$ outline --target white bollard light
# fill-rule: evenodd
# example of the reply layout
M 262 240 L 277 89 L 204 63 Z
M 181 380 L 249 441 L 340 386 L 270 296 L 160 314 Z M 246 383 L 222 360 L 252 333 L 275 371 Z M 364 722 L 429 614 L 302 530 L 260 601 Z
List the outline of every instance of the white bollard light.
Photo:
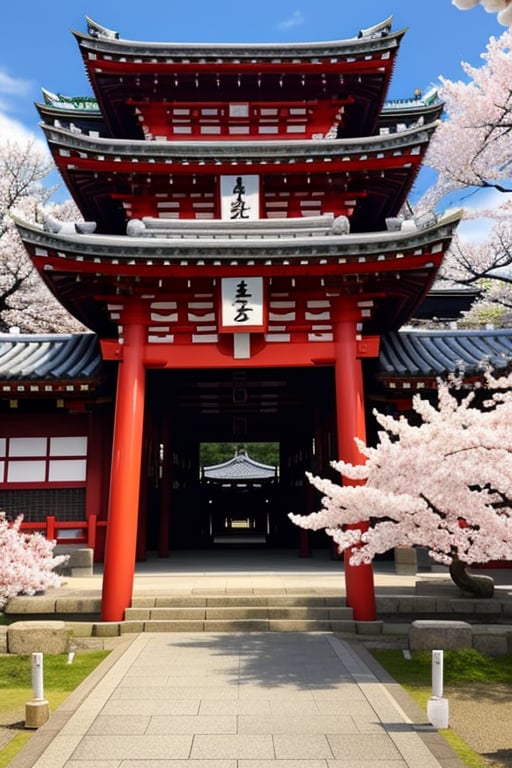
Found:
M 432 697 L 442 698 L 443 694 L 444 660 L 444 654 L 442 650 L 432 650 Z
M 50 714 L 49 703 L 44 697 L 43 658 L 43 653 L 32 653 L 31 664 L 31 672 L 33 699 L 25 704 L 25 728 L 38 728 L 47 722 Z
M 32 682 L 33 700 L 44 700 L 44 686 L 43 663 L 43 653 L 32 653 L 32 677 L 31 675 Z
M 444 660 L 444 655 L 442 650 L 432 650 L 432 695 L 427 704 L 427 713 L 430 723 L 436 728 L 443 729 L 448 728 L 449 712 L 448 700 L 443 696 Z

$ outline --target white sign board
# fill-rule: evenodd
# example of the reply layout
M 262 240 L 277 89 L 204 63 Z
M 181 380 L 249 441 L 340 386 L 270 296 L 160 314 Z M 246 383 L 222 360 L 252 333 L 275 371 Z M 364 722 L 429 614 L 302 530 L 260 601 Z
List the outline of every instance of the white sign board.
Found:
M 259 277 L 234 277 L 232 278 L 223 278 L 221 282 L 221 332 L 234 332 L 263 331 L 265 324 L 263 278 Z
M 221 218 L 224 220 L 239 221 L 259 219 L 259 176 L 255 175 L 231 175 L 227 176 L 221 176 Z

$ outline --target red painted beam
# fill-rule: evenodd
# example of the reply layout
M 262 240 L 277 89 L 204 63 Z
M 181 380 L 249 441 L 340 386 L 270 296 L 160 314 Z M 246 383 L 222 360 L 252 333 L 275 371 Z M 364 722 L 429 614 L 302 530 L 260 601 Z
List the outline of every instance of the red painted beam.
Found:
M 273 174 L 290 176 L 300 174 L 322 173 L 332 176 L 350 173 L 388 170 L 413 169 L 421 165 L 423 154 L 413 154 L 406 152 L 399 155 L 368 156 L 363 159 L 353 157 L 340 146 L 339 157 L 331 157 L 327 163 L 324 159 L 300 158 L 289 164 L 279 157 L 280 166 L 274 166 L 267 161 L 236 159 L 237 167 L 249 167 L 252 173 L 268 176 Z M 206 156 L 196 160 L 191 157 L 185 165 L 180 157 L 168 158 L 159 162 L 152 162 L 139 158 L 135 167 L 131 158 L 97 160 L 93 157 L 63 157 L 53 152 L 55 162 L 60 171 L 72 174 L 86 172 L 92 174 L 96 172 L 105 173 L 127 174 L 132 176 L 135 170 L 138 174 L 151 174 L 154 178 L 160 175 L 169 176 L 177 172 L 189 178 L 191 174 L 211 176 L 214 171 L 216 175 L 234 174 L 232 160 L 217 163 L 218 158 Z M 418 144 L 426 150 L 427 144 Z M 292 147 L 288 153 L 294 153 Z M 344 160 L 347 155 L 350 159 Z
M 90 77 L 99 80 L 110 75 L 134 76 L 183 74 L 192 75 L 204 73 L 210 76 L 215 75 L 251 74 L 276 75 L 291 73 L 295 76 L 299 74 L 339 74 L 356 75 L 360 74 L 379 75 L 384 78 L 392 71 L 395 56 L 391 55 L 387 59 L 383 59 L 379 50 L 373 59 L 362 58 L 350 61 L 339 59 L 334 62 L 330 56 L 316 61 L 302 61 L 298 63 L 293 61 L 282 61 L 276 62 L 260 60 L 256 62 L 244 61 L 203 62 L 195 61 L 186 62 L 140 61 L 116 61 L 109 59 L 87 59 L 85 63 Z
M 129 278 L 174 279 L 181 277 L 191 278 L 195 277 L 204 278 L 206 274 L 210 278 L 229 277 L 242 271 L 248 276 L 279 277 L 325 277 L 365 275 L 375 273 L 382 274 L 392 272 L 403 273 L 419 270 L 436 271 L 442 260 L 443 253 L 432 254 L 428 252 L 420 255 L 412 255 L 397 259 L 393 254 L 383 261 L 369 255 L 366 262 L 360 262 L 356 256 L 343 263 L 338 263 L 338 257 L 334 256 L 309 257 L 305 252 L 301 258 L 310 262 L 302 265 L 296 257 L 290 256 L 290 264 L 276 263 L 269 265 L 263 263 L 269 256 L 253 256 L 254 259 L 261 258 L 262 262 L 248 265 L 242 260 L 236 265 L 228 263 L 219 265 L 208 262 L 201 264 L 164 264 L 154 261 L 151 265 L 143 262 L 134 265 L 119 263 L 114 265 L 109 261 L 97 263 L 76 260 L 71 254 L 67 259 L 56 257 L 33 257 L 33 262 L 43 274 L 45 265 L 53 270 L 54 274 L 109 275 Z M 180 253 L 180 261 L 197 261 L 205 258 L 191 252 L 190 256 Z M 329 259 L 331 263 L 321 263 L 312 259 Z M 147 253 L 147 260 L 153 259 L 152 253 Z M 223 256 L 231 261 L 237 257 Z M 250 250 L 251 242 L 247 241 L 246 247 Z M 177 239 L 176 244 L 178 248 L 181 242 Z M 280 257 L 283 261 L 287 259 L 285 255 Z

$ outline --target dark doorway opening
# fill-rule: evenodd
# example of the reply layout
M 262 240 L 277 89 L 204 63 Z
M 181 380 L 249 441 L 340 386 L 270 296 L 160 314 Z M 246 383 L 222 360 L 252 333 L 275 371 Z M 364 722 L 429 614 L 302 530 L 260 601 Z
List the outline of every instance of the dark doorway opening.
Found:
M 308 368 L 189 370 L 148 371 L 147 383 L 146 444 L 145 533 L 147 550 L 158 550 L 165 557 L 167 550 L 254 546 L 269 548 L 299 548 L 300 531 L 287 519 L 290 512 L 304 513 L 312 510 L 316 501 L 305 475 L 306 471 L 328 474 L 330 461 L 336 458 L 334 381 L 332 366 L 320 366 Z M 213 487 L 200 481 L 206 446 L 220 443 L 236 446 L 273 445 L 278 453 L 277 476 L 275 483 L 232 484 L 228 487 Z M 329 547 L 327 537 L 323 534 L 316 537 L 315 546 Z

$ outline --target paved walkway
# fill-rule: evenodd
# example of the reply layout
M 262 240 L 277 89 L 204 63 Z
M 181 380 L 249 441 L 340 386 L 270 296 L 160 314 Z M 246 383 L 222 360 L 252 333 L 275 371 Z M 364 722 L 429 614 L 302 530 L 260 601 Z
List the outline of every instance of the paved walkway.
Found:
M 347 641 L 332 633 L 158 634 L 145 633 L 130 639 L 123 638 L 104 663 L 68 699 L 33 736 L 9 768 L 186 768 L 387 768 L 460 768 L 461 764 L 422 714 L 354 639 Z M 245 555 L 230 567 L 223 559 L 206 568 L 204 556 L 176 572 L 176 561 L 157 562 L 137 569 L 135 593 L 169 589 L 181 579 L 180 591 L 255 590 L 255 578 L 259 589 L 299 591 L 297 580 L 306 578 L 309 590 L 323 590 L 343 582 L 339 564 L 326 561 L 288 564 L 268 561 L 261 569 Z M 382 590 L 399 580 L 405 589 L 412 577 L 394 577 L 390 568 L 384 566 L 375 577 Z M 96 592 L 100 575 L 68 582 L 64 590 Z
M 39 730 L 12 764 L 13 768 L 180 768 L 390 768 L 434 768 L 460 765 L 428 725 L 416 726 L 351 644 L 330 633 L 180 634 L 139 634 L 126 648 L 118 648 L 107 661 L 108 671 L 98 670 L 85 699 L 76 709 L 72 700 L 51 717 L 46 726 Z M 439 741 L 424 742 L 429 730 Z

